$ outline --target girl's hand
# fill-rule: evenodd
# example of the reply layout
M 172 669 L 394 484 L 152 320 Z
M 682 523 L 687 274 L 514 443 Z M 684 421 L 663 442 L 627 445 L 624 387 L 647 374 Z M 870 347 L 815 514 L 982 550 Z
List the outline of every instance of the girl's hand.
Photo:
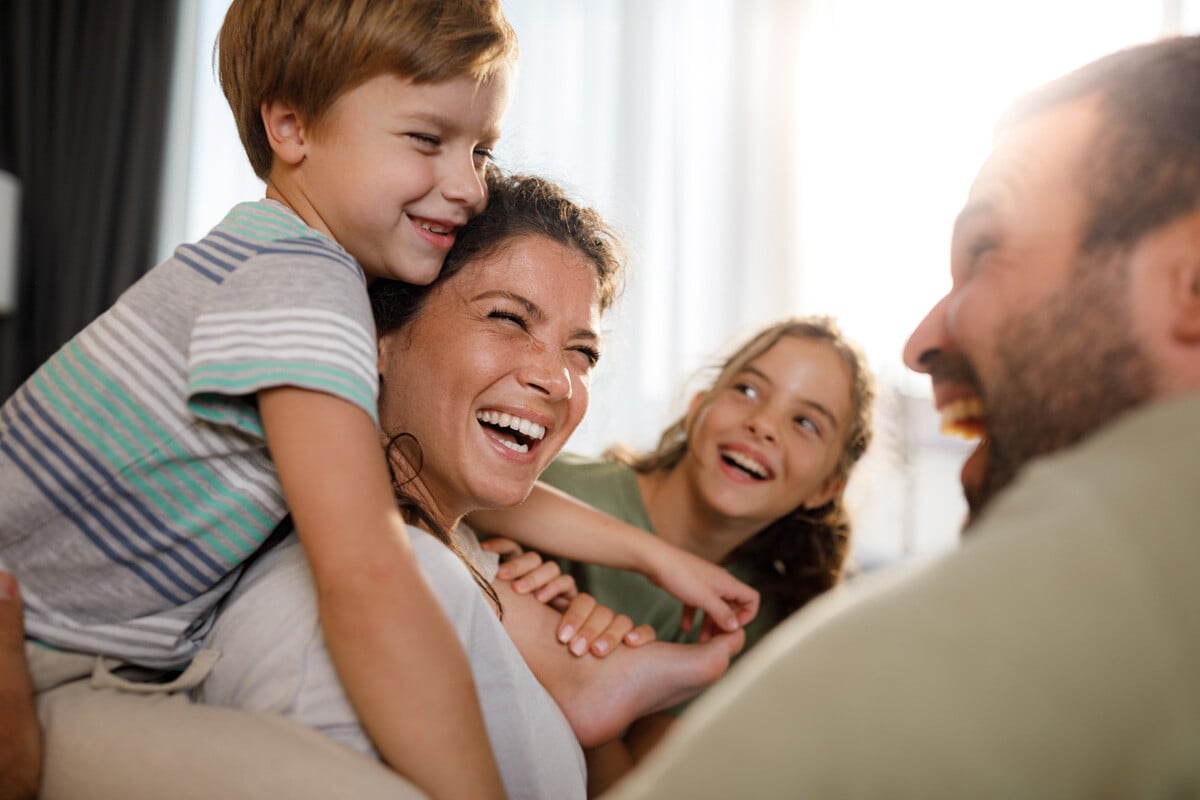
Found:
M 496 536 L 481 543 L 482 549 L 501 554 L 501 563 L 496 574 L 496 580 L 510 580 L 513 591 L 518 594 L 532 593 L 537 600 L 560 611 L 567 609 L 572 598 L 576 597 L 579 593 L 573 576 L 562 573 L 557 562 L 543 560 L 539 553 L 532 551 L 525 551 L 514 541 Z
M 645 574 L 651 581 L 684 603 L 680 627 L 685 631 L 693 630 L 696 610 L 704 611 L 707 630 L 712 632 L 713 626 L 724 631 L 735 631 L 755 618 L 759 608 L 760 598 L 757 591 L 734 577 L 725 568 L 657 539 L 661 546 L 655 550 Z
M 590 594 L 580 593 L 570 601 L 558 630 L 559 641 L 567 645 L 572 655 L 581 656 L 589 652 L 596 657 L 604 657 L 622 643 L 631 646 L 638 646 L 653 641 L 656 637 L 653 627 L 647 624 L 636 626 L 626 614 L 616 614 L 611 608 L 598 604 Z

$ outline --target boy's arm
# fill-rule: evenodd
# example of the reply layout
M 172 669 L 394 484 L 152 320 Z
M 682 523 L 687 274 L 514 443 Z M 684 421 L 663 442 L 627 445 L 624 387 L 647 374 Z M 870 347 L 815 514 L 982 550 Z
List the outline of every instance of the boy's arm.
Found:
M 434 798 L 503 797 L 501 781 L 488 740 L 467 659 L 445 615 L 416 563 L 392 492 L 379 435 L 371 418 L 361 409 L 332 395 L 284 386 L 259 392 L 258 401 L 267 441 L 297 529 L 313 571 L 322 629 L 343 686 L 363 725 L 386 762 Z
M 549 485 L 539 481 L 524 504 L 510 509 L 473 512 L 469 517 L 470 524 L 478 530 L 505 536 L 532 548 L 579 561 L 638 572 L 685 603 L 684 630 L 690 630 L 692 611 L 700 608 L 722 629 L 732 631 L 753 619 L 760 605 L 758 592 L 735 578 L 721 567 L 667 543 L 652 534 L 602 512 Z

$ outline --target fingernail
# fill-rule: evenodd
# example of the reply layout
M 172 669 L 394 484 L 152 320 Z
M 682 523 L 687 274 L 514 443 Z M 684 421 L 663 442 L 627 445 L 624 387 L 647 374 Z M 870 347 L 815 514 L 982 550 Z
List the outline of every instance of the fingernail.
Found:
M 571 643 L 569 650 L 577 656 L 581 656 L 587 652 L 588 644 L 585 639 L 580 638 Z
M 508 579 L 511 570 L 505 565 L 501 565 L 497 570 L 496 574 L 496 578 L 503 580 Z
M 0 573 L 0 600 L 5 602 L 14 600 L 16 598 L 17 588 L 15 578 L 11 575 L 7 573 Z
M 527 584 L 522 581 L 517 581 L 512 584 L 512 588 L 516 593 L 521 594 L 526 591 Z
M 625 636 L 625 641 L 630 644 L 637 644 L 640 640 L 640 635 L 635 632 L 630 632 Z
M 558 635 L 559 641 L 564 644 L 568 643 L 572 638 L 574 636 L 575 630 L 572 625 L 565 625 L 560 631 Z
M 593 649 L 596 654 L 602 655 L 608 651 L 609 647 L 609 643 L 605 640 L 601 639 L 593 645 Z

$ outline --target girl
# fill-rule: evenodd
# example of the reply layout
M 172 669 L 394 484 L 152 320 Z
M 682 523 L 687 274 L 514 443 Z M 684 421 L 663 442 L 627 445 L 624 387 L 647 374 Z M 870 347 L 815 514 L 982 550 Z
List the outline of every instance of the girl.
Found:
M 839 581 L 846 561 L 850 526 L 842 495 L 852 468 L 866 450 L 871 437 L 870 411 L 874 396 L 873 379 L 859 349 L 845 340 L 834 322 L 823 316 L 782 320 L 757 333 L 720 365 L 713 381 L 693 397 L 685 414 L 665 430 L 655 451 L 638 455 L 621 448 L 610 449 L 602 461 L 563 454 L 543 474 L 543 481 L 679 547 L 724 567 L 762 593 L 760 613 L 746 628 L 747 649 L 784 618 Z M 589 563 L 562 561 L 563 567 L 595 601 L 654 627 L 659 640 L 681 642 L 706 636 L 680 619 L 682 604 L 637 574 Z M 661 712 L 636 721 L 619 745 L 589 756 L 591 791 L 633 764 L 666 732 L 674 717 Z M 592 632 L 562 631 L 576 654 L 586 653 Z M 504 553 L 515 549 L 504 540 L 490 540 L 484 547 Z M 529 591 L 537 586 L 520 584 L 516 589 Z M 471 519 L 483 528 L 491 520 Z

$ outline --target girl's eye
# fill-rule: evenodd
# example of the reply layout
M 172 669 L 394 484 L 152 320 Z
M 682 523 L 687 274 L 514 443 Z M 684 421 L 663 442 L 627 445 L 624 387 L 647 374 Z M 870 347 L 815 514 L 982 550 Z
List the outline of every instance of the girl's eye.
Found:
M 800 416 L 793 419 L 797 426 L 819 435 L 821 431 L 817 424 L 811 419 L 811 418 Z
M 485 164 L 494 160 L 493 151 L 489 148 L 476 148 L 474 151 L 474 155 L 477 162 L 481 164 Z

